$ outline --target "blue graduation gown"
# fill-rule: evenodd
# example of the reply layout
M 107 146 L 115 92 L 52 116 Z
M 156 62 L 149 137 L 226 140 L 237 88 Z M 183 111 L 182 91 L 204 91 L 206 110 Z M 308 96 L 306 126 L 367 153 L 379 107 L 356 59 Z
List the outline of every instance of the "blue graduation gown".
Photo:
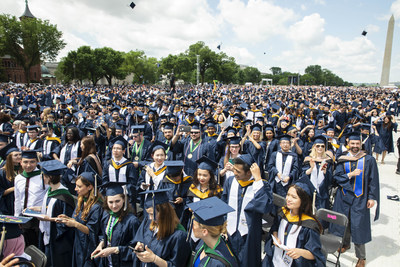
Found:
M 262 217 L 264 213 L 269 213 L 272 209 L 272 191 L 267 181 L 262 180 L 262 187 L 255 193 L 254 197 L 247 205 L 244 209 L 246 221 L 248 228 L 248 234 L 243 236 L 242 237 L 238 229 L 233 233 L 231 233 L 231 242 L 234 253 L 238 256 L 241 265 L 246 266 L 260 266 L 261 262 L 261 246 L 262 224 Z M 236 213 L 236 218 L 240 219 L 240 214 L 244 197 L 248 193 L 247 189 L 250 185 L 243 187 L 238 184 L 238 193 L 237 197 L 238 201 Z M 221 199 L 228 204 L 231 192 L 231 188 L 234 177 L 231 177 L 225 182 L 223 192 Z
M 320 235 L 318 225 L 316 221 L 309 217 L 303 218 L 300 230 L 297 237 L 296 242 L 296 248 L 300 248 L 305 249 L 312 253 L 315 258 L 314 260 L 308 260 L 300 256 L 298 259 L 293 260 L 291 266 L 294 267 L 319 267 L 326 266 L 326 259 L 321 249 Z M 299 222 L 298 221 L 298 215 L 296 220 L 286 217 L 282 209 L 280 209 L 272 227 L 270 233 L 278 232 L 281 220 L 285 220 L 288 221 L 288 228 L 286 232 L 290 231 L 292 227 L 297 227 Z M 263 261 L 262 266 L 266 267 L 269 266 L 273 266 L 272 260 L 275 250 L 275 245 L 273 245 L 272 238 L 270 237 L 266 242 L 264 252 L 265 250 L 266 255 Z M 286 244 L 283 240 L 280 241 Z
M 110 247 L 118 246 L 119 250 L 119 254 L 112 254 L 111 257 L 112 262 L 112 266 L 130 267 L 133 263 L 133 252 L 128 246 L 133 246 L 133 241 L 140 224 L 139 220 L 132 214 L 128 213 L 122 220 L 115 225 L 112 232 L 111 241 Z M 106 229 L 110 216 L 108 212 L 104 211 L 101 221 L 101 225 L 102 235 L 100 239 L 104 240 L 105 244 L 107 244 L 108 236 L 106 232 Z M 108 257 L 103 257 L 105 258 L 101 258 L 102 265 L 105 267 L 108 266 L 109 262 Z
M 288 155 L 292 155 L 294 157 L 293 158 L 289 175 L 290 179 L 289 183 L 285 186 L 283 186 L 281 182 L 277 183 L 275 180 L 276 175 L 278 174 L 278 170 L 276 168 L 276 158 L 278 151 L 274 152 L 273 152 L 268 163 L 267 169 L 269 174 L 269 182 L 274 193 L 276 193 L 280 195 L 281 196 L 285 197 L 289 187 L 291 183 L 295 182 L 297 180 L 298 176 L 298 158 L 296 153 L 292 152 L 287 152 L 283 153 L 282 161 L 282 167 L 284 170 L 284 164 Z
M 183 177 L 181 181 L 177 182 L 174 181 L 167 176 L 165 176 L 161 183 L 160 182 L 159 189 L 161 189 L 170 188 L 171 190 L 167 192 L 169 199 L 171 202 L 170 203 L 174 208 L 178 218 L 181 218 L 186 204 L 186 200 L 189 188 L 192 184 L 193 180 L 191 176 L 187 176 Z M 183 198 L 183 202 L 179 204 L 174 204 L 173 202 L 179 197 Z
M 256 162 L 259 167 L 260 167 L 263 178 L 265 178 L 264 175 L 264 166 L 263 162 L 264 162 L 266 147 L 266 143 L 263 141 L 257 143 L 262 147 L 259 149 L 257 149 L 251 141 L 247 140 L 246 140 L 243 145 L 243 154 L 248 154 L 252 155 Z
M 177 267 L 186 266 L 188 260 L 191 254 L 190 246 L 186 241 L 187 234 L 182 225 L 179 224 L 173 233 L 169 236 L 161 240 L 158 240 L 157 237 L 149 228 L 151 221 L 146 217 L 141 224 L 135 236 L 134 243 L 140 242 L 147 246 L 158 256 L 167 262 L 169 267 Z M 136 267 L 142 266 L 151 267 L 156 267 L 155 263 L 142 263 L 137 257 L 134 253 L 133 259 L 134 263 L 133 266 Z
M 316 207 L 317 209 L 322 208 L 329 209 L 329 188 L 330 188 L 332 184 L 333 174 L 332 170 L 333 168 L 332 164 L 333 164 L 332 160 L 327 160 L 326 162 L 328 163 L 327 170 L 324 176 L 325 177 L 323 181 L 320 185 L 319 188 L 319 192 L 317 192 L 316 199 Z M 306 157 L 303 164 L 302 173 L 300 176 L 300 180 L 304 175 L 305 177 L 306 175 L 308 179 L 311 179 L 311 174 L 307 176 L 306 171 L 310 168 L 310 158 Z M 314 161 L 316 165 L 317 171 L 317 175 L 319 172 L 321 162 L 316 159 L 314 159 Z M 312 191 L 316 190 L 315 186 L 314 188 L 313 186 Z M 310 180 L 310 185 L 312 184 Z
M 47 257 L 48 266 L 52 266 L 69 267 L 72 265 L 72 260 L 74 240 L 74 228 L 69 227 L 61 223 L 50 222 L 50 239 L 48 245 L 44 246 L 43 241 L 43 233 L 40 234 L 40 247 L 45 253 Z M 57 199 L 54 204 L 52 210 L 51 217 L 56 217 L 61 214 L 64 214 L 69 217 L 73 215 L 74 207 L 59 199 Z M 50 202 L 51 198 L 47 198 L 47 204 Z M 70 195 L 70 200 L 73 201 L 72 197 Z
M 191 138 L 187 138 L 177 142 L 174 147 L 174 153 L 182 153 L 182 160 L 185 162 L 184 171 L 188 176 L 193 176 L 196 169 L 197 169 L 197 165 L 196 160 L 200 159 L 203 156 L 207 156 L 210 160 L 215 160 L 215 152 L 216 142 L 211 141 L 210 144 L 204 140 L 202 140 L 200 145 L 190 153 L 190 148 Z M 191 154 L 192 158 L 187 157 Z M 194 143 L 192 147 L 194 148 Z
M 115 170 L 115 180 L 110 182 L 127 182 L 127 189 L 130 197 L 130 201 L 133 207 L 135 207 L 137 193 L 136 190 L 137 181 L 138 177 L 135 174 L 135 168 L 131 161 L 126 159 L 120 163 L 116 169 L 112 163 L 112 160 L 109 160 L 104 163 L 102 177 L 102 185 L 110 181 L 110 168 Z M 125 175 L 121 173 L 122 168 L 126 168 Z
M 102 208 L 100 204 L 96 203 L 91 208 L 86 218 L 86 222 L 81 219 L 81 211 L 76 215 L 76 208 L 73 215 L 74 219 L 80 223 L 83 224 L 89 228 L 89 235 L 87 235 L 75 228 L 75 234 L 73 255 L 73 259 L 72 266 L 80 267 L 84 266 L 87 267 L 92 266 L 96 266 L 95 261 L 91 259 L 91 254 L 96 248 L 99 242 L 100 228 L 100 221 L 102 214 Z
M 5 191 L 6 190 L 14 186 L 14 181 L 9 181 L 6 177 L 6 173 L 4 169 L 0 169 L 0 213 L 2 214 L 9 215 L 13 215 L 14 213 L 14 203 L 15 199 L 14 197 L 14 193 L 12 192 L 5 196 L 3 195 Z
M 231 267 L 238 267 L 239 265 L 238 261 L 232 251 L 227 242 L 220 236 L 214 249 L 208 247 L 202 240 L 199 244 L 196 250 L 196 253 L 190 266 L 194 266 L 195 262 L 199 260 L 199 264 L 198 267 L 225 267 L 226 265 L 221 261 L 217 259 L 211 257 L 208 255 L 213 254 L 218 257 L 222 257 L 226 262 L 230 264 Z M 203 251 L 205 251 L 206 255 L 203 259 L 198 259 Z
M 379 174 L 376 161 L 373 157 L 362 152 L 361 157 L 365 157 L 362 181 L 362 195 L 356 196 L 354 190 L 355 177 L 349 178 L 345 171 L 345 162 L 350 162 L 351 170 L 352 172 L 357 166 L 357 158 L 344 156 L 340 157 L 334 174 L 334 178 L 339 185 L 339 187 L 337 191 L 333 210 L 341 213 L 349 217 L 350 221 L 350 227 L 352 239 L 355 244 L 365 244 L 372 240 L 371 234 L 370 209 L 367 209 L 367 200 L 371 199 L 376 200 L 378 204 L 375 216 L 376 221 L 379 217 Z M 331 223 L 330 232 L 339 236 L 343 236 L 345 228 Z M 345 193 L 342 189 L 346 191 Z

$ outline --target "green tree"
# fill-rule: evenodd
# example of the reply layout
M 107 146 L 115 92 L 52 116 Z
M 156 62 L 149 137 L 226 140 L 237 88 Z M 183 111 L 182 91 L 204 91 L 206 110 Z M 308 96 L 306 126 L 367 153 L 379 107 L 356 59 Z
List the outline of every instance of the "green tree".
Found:
M 121 80 L 126 78 L 126 73 L 122 67 L 122 63 L 124 62 L 123 52 L 116 51 L 111 48 L 107 47 L 102 48 L 96 48 L 93 52 L 95 57 L 95 61 L 99 63 L 99 67 L 101 68 L 105 78 L 106 78 L 109 85 L 112 85 L 112 78 L 116 78 Z
M 257 68 L 253 67 L 247 67 L 243 70 L 245 81 L 246 82 L 259 83 L 261 80 L 261 74 L 259 70 Z
M 279 67 L 271 67 L 270 70 L 271 71 L 273 75 L 281 75 L 282 73 L 282 69 Z
M 315 83 L 318 84 L 322 84 L 323 82 L 323 74 L 321 66 L 317 65 L 310 65 L 305 69 L 305 73 L 308 74 L 312 75 L 315 79 Z
M 200 71 L 201 83 L 205 83 L 205 76 L 207 69 L 212 68 L 216 69 L 217 55 L 214 51 L 213 51 L 207 46 L 206 46 L 204 42 L 199 41 L 195 44 L 189 46 L 189 48 L 186 52 L 190 60 L 192 68 L 196 68 L 197 56 L 198 54 L 200 57 L 199 61 L 200 67 Z
M 42 20 L 34 18 L 25 18 L 19 21 L 16 17 L 5 14 L 6 15 L 0 15 L 0 25 L 2 37 L 1 52 L 9 55 L 23 68 L 26 80 L 29 84 L 30 81 L 29 76 L 31 67 L 38 64 L 42 61 L 47 60 L 54 60 L 58 54 L 60 50 L 64 48 L 66 44 L 62 39 L 62 32 L 57 30 L 56 25 L 52 25 L 46 20 Z

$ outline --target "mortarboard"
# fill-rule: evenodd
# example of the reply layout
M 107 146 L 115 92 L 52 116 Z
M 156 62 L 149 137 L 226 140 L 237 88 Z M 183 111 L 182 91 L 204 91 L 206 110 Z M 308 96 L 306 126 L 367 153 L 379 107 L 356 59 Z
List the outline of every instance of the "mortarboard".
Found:
M 367 31 L 363 30 L 362 33 L 363 36 L 366 36 L 367 35 Z
M 212 160 L 205 156 L 202 156 L 200 159 L 196 160 L 196 162 L 198 165 L 198 169 L 207 170 L 214 173 L 218 166 L 218 163 Z
M 173 129 L 175 125 L 173 123 L 167 122 L 165 123 L 164 123 L 161 125 L 165 128 L 163 129 L 173 130 Z
M 144 115 L 145 114 L 141 111 L 137 110 L 135 111 L 135 115 L 139 117 L 143 117 Z
M 6 230 L 5 239 L 6 240 L 15 238 L 19 237 L 22 233 L 22 231 L 19 225 L 21 224 L 21 225 L 26 223 L 32 219 L 32 217 L 27 217 L 19 216 L 21 217 L 6 215 L 0 215 L 0 221 L 3 225 L 4 230 Z
M 192 109 L 190 109 L 185 112 L 190 116 L 194 116 L 194 114 L 196 111 Z
M 167 166 L 166 172 L 164 173 L 170 177 L 176 177 L 182 174 L 182 170 L 184 166 L 185 165 L 183 161 L 179 160 L 180 161 L 164 161 L 165 166 Z
M 30 131 L 34 130 L 39 131 L 38 127 L 39 129 L 39 125 L 29 125 L 31 126 L 27 126 L 27 130 Z
M 242 137 L 233 136 L 235 137 L 232 137 L 228 138 L 230 146 L 231 145 L 235 145 L 240 144 L 241 138 Z
M 113 146 L 117 144 L 122 146 L 122 149 L 125 149 L 126 148 L 128 143 L 123 136 L 118 136 L 114 138 L 110 141 L 113 145 Z
M 239 158 L 248 165 L 251 166 L 255 161 L 252 155 L 248 154 L 242 154 L 237 157 Z
M 37 151 L 35 150 L 24 150 L 26 151 L 22 151 L 22 158 L 31 159 L 38 159 L 37 155 Z
M 99 180 L 100 177 L 96 174 L 93 172 L 84 172 L 80 174 L 79 173 L 78 177 L 81 177 L 85 179 L 93 185 L 94 189 L 94 195 L 97 196 L 97 187 Z
M 163 149 L 164 151 L 168 149 L 169 145 L 166 144 L 160 141 L 156 140 L 151 146 L 150 149 L 151 153 L 153 153 L 157 150 L 159 149 Z
M 365 123 L 361 123 L 361 129 L 366 130 L 370 130 L 371 126 L 371 124 Z
M 9 141 L 10 136 L 2 134 L 0 134 L 0 142 L 3 142 L 8 143 Z
M 255 124 L 250 127 L 252 131 L 260 131 L 261 133 L 262 129 L 262 126 L 259 124 L 257 123 Z
M 347 138 L 350 140 L 348 141 L 353 140 L 360 141 L 361 139 L 361 137 L 360 132 L 351 132 L 347 134 L 346 137 Z
M 312 198 L 314 189 L 314 187 L 310 181 L 310 179 L 308 177 L 304 176 L 304 177 L 298 180 L 295 184 L 299 187 L 304 191 Z
M 50 175 L 60 175 L 64 172 L 62 171 L 68 167 L 66 166 L 58 160 L 51 160 L 49 161 L 39 162 L 39 164 L 43 173 L 43 174 Z
M 137 5 L 133 2 L 131 2 L 130 5 L 131 9 L 135 9 L 133 8 Z
M 153 207 L 154 218 L 156 218 L 156 206 L 165 203 L 169 203 L 169 199 L 168 192 L 172 190 L 169 188 L 164 188 L 166 189 L 148 190 L 140 193 L 138 193 L 142 195 L 146 194 L 148 196 L 147 197 L 144 204 L 145 209 L 147 209 Z
M 197 130 L 201 130 L 200 123 L 199 123 L 196 121 L 194 121 L 191 125 L 190 123 L 191 129 Z
M 318 136 L 314 136 L 312 140 L 314 144 L 322 144 L 326 145 L 326 141 L 327 141 L 326 137 L 322 135 L 316 135 Z
M 292 138 L 290 135 L 284 134 L 277 137 L 277 139 L 279 139 L 281 141 L 286 140 L 287 141 L 291 141 L 291 137 Z
M 191 203 L 187 205 L 194 213 L 194 219 L 198 222 L 204 225 L 210 226 L 214 226 L 223 225 L 226 220 L 226 214 L 234 211 L 234 209 L 217 197 L 212 197 L 208 198 L 195 202 Z
M 143 132 L 145 128 L 145 126 L 143 125 L 135 125 L 131 126 L 132 133 L 136 133 Z
M 19 151 L 14 142 L 13 142 L 9 144 L 8 144 L 0 150 L 0 157 L 4 160 L 6 160 L 7 156 L 11 153 L 15 151 Z
M 124 201 L 124 211 L 127 210 L 128 204 L 128 195 L 126 185 L 128 183 L 124 182 L 107 182 L 107 183 L 100 185 L 99 188 L 104 196 L 117 196 L 115 195 L 123 194 L 125 198 Z

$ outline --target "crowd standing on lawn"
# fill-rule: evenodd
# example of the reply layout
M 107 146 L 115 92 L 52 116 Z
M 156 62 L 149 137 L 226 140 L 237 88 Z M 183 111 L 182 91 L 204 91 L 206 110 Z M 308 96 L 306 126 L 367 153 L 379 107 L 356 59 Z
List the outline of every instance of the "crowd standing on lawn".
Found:
M 0 213 L 11 216 L 34 216 L 31 220 L 7 232 L 2 252 L 4 266 L 10 254 L 24 262 L 31 260 L 22 250 L 29 245 L 36 245 L 46 254 L 49 266 L 326 266 L 326 255 L 322 248 L 320 236 L 324 228 L 344 238 L 343 254 L 354 243 L 358 267 L 365 266 L 367 257 L 365 244 L 371 241 L 370 209 L 376 205 L 375 221 L 379 218 L 379 176 L 377 162 L 384 165 L 386 154 L 394 151 L 393 131 L 397 131 L 396 117 L 400 112 L 398 92 L 383 88 L 304 86 L 241 86 L 237 85 L 164 87 L 156 85 L 94 86 L 53 86 L 0 84 Z M 321 208 L 336 211 L 348 217 L 350 225 L 346 228 L 319 222 L 314 211 Z M 286 198 L 284 207 L 274 205 L 274 195 Z M 266 228 L 265 215 L 274 219 Z

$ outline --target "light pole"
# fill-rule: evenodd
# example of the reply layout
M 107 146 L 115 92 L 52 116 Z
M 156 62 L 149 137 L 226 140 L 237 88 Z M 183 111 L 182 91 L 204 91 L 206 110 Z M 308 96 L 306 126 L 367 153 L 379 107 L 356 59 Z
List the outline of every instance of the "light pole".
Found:
M 75 71 L 76 67 L 75 62 L 73 64 L 74 74 L 74 78 L 73 79 L 75 84 L 75 79 L 76 75 Z
M 200 67 L 199 58 L 200 60 L 200 55 L 196 55 L 197 59 L 197 64 L 196 62 L 197 66 L 197 86 L 199 83 L 199 79 Z

